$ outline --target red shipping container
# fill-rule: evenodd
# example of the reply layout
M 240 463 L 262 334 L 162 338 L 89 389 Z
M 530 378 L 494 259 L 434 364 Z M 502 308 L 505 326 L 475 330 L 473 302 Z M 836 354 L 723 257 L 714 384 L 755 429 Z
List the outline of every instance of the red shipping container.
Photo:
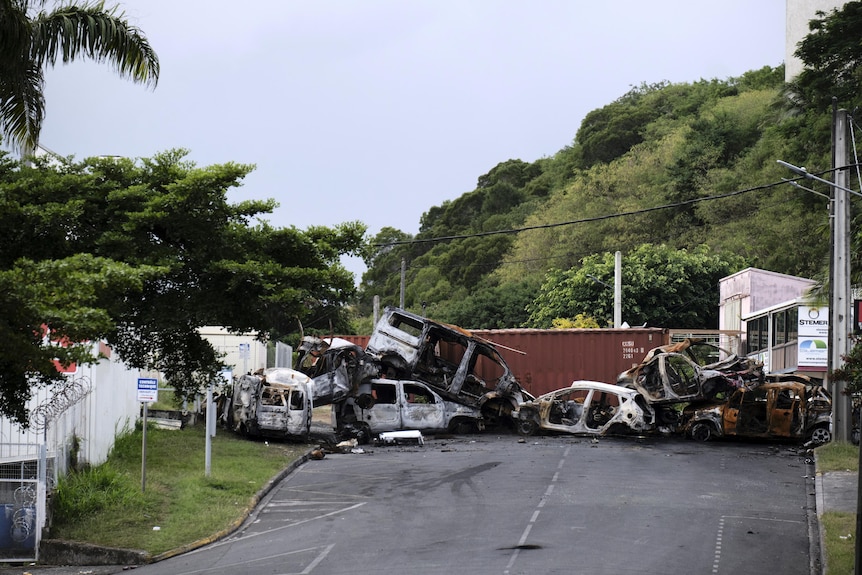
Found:
M 614 384 L 619 374 L 640 363 L 649 350 L 668 343 L 670 339 L 669 330 L 662 328 L 629 328 L 625 329 L 567 329 L 555 330 L 531 329 L 475 330 L 471 334 L 494 343 L 524 389 L 536 396 L 570 385 L 574 380 L 591 380 Z

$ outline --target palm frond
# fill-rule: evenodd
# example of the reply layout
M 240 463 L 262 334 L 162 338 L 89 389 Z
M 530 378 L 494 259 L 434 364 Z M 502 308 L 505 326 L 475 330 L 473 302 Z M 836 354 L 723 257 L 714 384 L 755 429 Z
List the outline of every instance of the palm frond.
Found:
M 83 57 L 99 62 L 112 62 L 118 74 L 153 87 L 157 85 L 159 73 L 158 57 L 141 31 L 123 20 L 123 13 L 117 13 L 117 7 L 105 11 L 103 1 L 94 4 L 81 6 L 71 5 L 61 7 L 49 12 L 40 12 L 31 20 L 32 32 L 31 57 L 40 64 L 56 65 L 58 58 L 67 63 Z
M 43 92 L 44 83 L 43 68 L 31 60 L 28 65 L 21 68 L 11 68 L 0 64 L 0 130 L 10 139 L 9 146 L 18 151 L 32 152 L 36 148 L 44 116 L 45 104 Z
M 31 151 L 35 149 L 44 114 L 43 85 L 44 81 L 42 68 L 30 58 L 31 52 L 31 28 L 27 13 L 30 5 L 29 0 L 0 0 L 0 130 L 8 138 L 10 147 L 17 150 Z

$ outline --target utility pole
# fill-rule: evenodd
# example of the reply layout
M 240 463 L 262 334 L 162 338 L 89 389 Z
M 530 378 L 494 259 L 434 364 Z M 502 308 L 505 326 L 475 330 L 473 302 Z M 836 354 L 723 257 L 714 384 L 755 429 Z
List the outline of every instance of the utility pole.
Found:
M 615 251 L 615 267 L 614 290 L 614 328 L 620 328 L 622 324 L 621 293 L 622 286 L 621 271 L 621 251 Z
M 829 374 L 843 365 L 843 357 L 848 354 L 850 349 L 849 340 L 852 330 L 851 321 L 850 281 L 849 198 L 847 191 L 847 152 L 848 114 L 845 109 L 833 110 L 834 125 L 833 150 L 834 185 L 832 191 L 833 240 L 830 315 L 830 333 L 832 337 L 829 352 Z M 849 398 L 844 394 L 845 382 L 830 381 L 833 403 L 833 429 L 836 441 L 849 442 L 850 421 Z
M 405 305 L 406 274 L 406 259 L 402 257 L 401 262 L 400 290 L 400 308 L 404 309 Z

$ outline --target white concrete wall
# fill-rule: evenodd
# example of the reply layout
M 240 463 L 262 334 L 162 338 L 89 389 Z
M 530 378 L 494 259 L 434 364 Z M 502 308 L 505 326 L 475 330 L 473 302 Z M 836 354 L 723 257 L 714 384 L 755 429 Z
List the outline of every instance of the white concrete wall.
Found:
M 721 279 L 719 283 L 720 298 L 719 305 L 719 330 L 738 330 L 742 332 L 741 337 L 744 342 L 746 327 L 745 322 L 740 319 L 758 311 L 802 297 L 816 282 L 810 279 L 753 268 L 748 268 Z
M 255 371 L 262 368 L 266 368 L 267 354 L 266 344 L 255 340 L 256 333 L 236 334 L 229 333 L 225 328 L 217 326 L 207 326 L 199 329 L 200 334 L 211 343 L 217 350 L 226 354 L 223 361 L 232 367 L 234 375 Z M 240 344 L 249 344 L 249 355 L 248 359 L 240 357 Z
M 793 56 L 799 42 L 810 33 L 808 26 L 809 21 L 815 18 L 818 11 L 829 13 L 834 9 L 843 7 L 846 2 L 842 0 L 786 0 L 785 71 L 785 81 L 789 81 L 802 71 L 802 62 Z
M 116 434 L 124 429 L 133 427 L 140 413 L 140 404 L 137 400 L 137 380 L 140 375 L 139 370 L 131 370 L 117 359 L 104 344 L 95 344 L 104 354 L 113 356 L 91 366 L 79 366 L 75 372 L 67 374 L 67 382 L 79 381 L 87 391 L 83 394 L 76 392 L 68 394 L 67 401 L 58 396 L 60 387 L 34 389 L 28 408 L 31 412 L 44 405 L 67 405 L 66 409 L 57 409 L 45 429 L 39 427 L 38 420 L 31 418 L 31 427 L 26 429 L 6 418 L 0 418 L 0 461 L 9 461 L 33 458 L 37 452 L 38 445 L 45 441 L 50 458 L 56 456 L 58 469 L 61 473 L 65 471 L 73 437 L 77 437 L 79 445 L 78 461 L 96 465 L 105 461 L 112 447 Z

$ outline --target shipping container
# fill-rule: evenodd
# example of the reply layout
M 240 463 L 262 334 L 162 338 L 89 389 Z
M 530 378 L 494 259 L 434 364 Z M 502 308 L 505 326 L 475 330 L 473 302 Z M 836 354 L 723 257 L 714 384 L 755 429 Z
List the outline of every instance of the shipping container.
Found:
M 563 329 L 559 330 L 531 329 L 481 330 L 471 331 L 474 335 L 488 340 L 495 344 L 523 388 L 536 396 L 570 385 L 575 380 L 590 380 L 615 384 L 618 374 L 640 363 L 649 349 L 669 343 L 669 330 L 660 328 L 629 328 L 625 329 Z

